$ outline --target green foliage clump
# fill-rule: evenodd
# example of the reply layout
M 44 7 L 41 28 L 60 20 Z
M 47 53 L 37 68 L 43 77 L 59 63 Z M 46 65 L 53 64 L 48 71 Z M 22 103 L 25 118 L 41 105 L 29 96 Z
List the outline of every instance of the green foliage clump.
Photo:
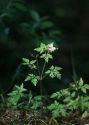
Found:
M 7 107 L 13 108 L 17 108 L 18 107 L 18 103 L 21 99 L 22 98 L 26 95 L 24 93 L 26 90 L 23 85 L 23 82 L 20 86 L 16 85 L 13 91 L 8 94 L 7 103 Z
M 59 79 L 61 79 L 61 75 L 59 71 L 62 69 L 60 67 L 52 66 L 51 66 L 47 72 L 46 70 L 46 74 L 50 76 L 51 78 L 55 78 L 55 77 Z
M 88 84 L 84 84 L 83 80 L 82 79 L 81 77 L 80 80 L 75 83 L 76 84 L 71 84 L 70 89 L 69 87 L 70 91 L 70 96 L 65 98 L 64 101 L 65 102 L 66 102 L 68 106 L 72 106 L 74 110 L 76 109 L 80 109 L 78 110 L 83 111 L 89 108 L 89 99 L 88 95 L 89 85 Z
M 65 105 L 61 104 L 59 104 L 61 103 L 55 100 L 54 103 L 49 106 L 48 107 L 49 110 L 51 111 L 53 119 L 54 118 L 61 117 L 61 116 L 65 117 L 67 114 L 65 107 Z
M 59 117 L 60 116 L 67 116 L 71 114 L 68 111 L 69 108 L 71 111 L 71 112 L 75 112 L 78 111 L 82 113 L 87 110 L 88 110 L 89 106 L 89 99 L 88 94 L 89 86 L 88 84 L 84 84 L 83 80 L 82 79 L 81 77 L 80 80 L 75 83 L 71 83 L 69 87 L 65 89 L 59 90 L 61 91 L 56 92 L 51 95 L 51 99 L 54 99 L 55 100 L 53 104 L 49 105 L 48 108 L 52 113 L 52 117 L 55 118 Z M 60 105 L 62 105 L 61 109 L 60 107 L 59 109 Z

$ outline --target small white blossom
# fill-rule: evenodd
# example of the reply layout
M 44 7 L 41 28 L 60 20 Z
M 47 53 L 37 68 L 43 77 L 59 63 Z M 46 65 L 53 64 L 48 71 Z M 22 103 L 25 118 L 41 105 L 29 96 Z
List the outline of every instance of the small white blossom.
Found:
M 48 45 L 48 51 L 51 52 L 55 51 L 57 48 L 53 46 L 53 43 L 49 44 Z

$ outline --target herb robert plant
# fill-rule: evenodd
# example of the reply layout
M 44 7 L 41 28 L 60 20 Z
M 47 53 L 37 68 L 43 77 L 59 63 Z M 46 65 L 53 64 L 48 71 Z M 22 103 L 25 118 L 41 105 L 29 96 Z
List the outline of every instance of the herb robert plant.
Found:
M 38 81 L 41 85 L 42 84 L 42 80 L 47 76 L 51 77 L 52 78 L 56 78 L 61 79 L 61 75 L 60 72 L 61 68 L 56 66 L 53 66 L 53 65 L 48 68 L 48 70 L 45 70 L 46 64 L 48 64 L 50 60 L 54 59 L 53 58 L 53 55 L 52 55 L 55 50 L 57 50 L 56 46 L 55 48 L 53 44 L 54 43 L 51 43 L 47 45 L 43 43 L 41 43 L 39 47 L 34 49 L 35 53 L 36 51 L 37 53 L 33 58 L 33 60 L 27 59 L 28 58 L 23 58 L 22 61 L 23 61 L 22 64 L 27 66 L 30 70 L 30 71 L 27 76 L 25 80 L 26 81 L 30 81 L 30 83 L 32 83 L 35 87 L 38 83 Z M 44 66 L 40 67 L 40 63 L 38 63 L 42 61 L 43 59 L 43 65 Z

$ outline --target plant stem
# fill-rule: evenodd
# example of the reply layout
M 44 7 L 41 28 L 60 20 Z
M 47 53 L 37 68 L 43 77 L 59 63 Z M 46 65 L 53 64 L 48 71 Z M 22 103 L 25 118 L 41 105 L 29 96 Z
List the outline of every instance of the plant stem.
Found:
M 40 78 L 40 94 L 42 98 L 43 92 L 42 81 L 44 77 L 43 74 L 44 74 L 44 70 L 46 65 L 46 62 L 44 62 L 43 66 L 42 71 L 40 71 L 39 66 L 38 60 L 38 56 L 36 56 L 37 64 L 38 73 Z M 43 108 L 41 105 L 41 113 L 43 109 Z
M 42 83 L 44 70 L 46 65 L 46 62 L 44 62 L 44 63 L 40 77 L 40 93 L 42 98 L 43 92 L 43 88 Z M 43 107 L 41 105 L 41 112 L 42 114 Z
M 38 56 L 36 56 L 37 66 L 38 74 L 40 78 L 40 91 L 41 97 L 43 93 L 42 88 L 42 78 L 43 80 L 42 75 L 44 71 L 45 66 L 44 68 L 45 65 L 43 65 L 42 72 L 40 72 L 38 60 Z
M 44 62 L 44 63 L 41 74 L 41 81 L 43 79 L 43 75 L 46 64 L 46 62 Z
M 40 80 L 40 94 L 42 97 L 43 93 L 42 84 L 42 80 Z
M 43 75 L 46 64 L 46 62 L 44 62 L 44 63 L 41 74 L 40 75 L 40 93 L 42 96 L 43 92 L 43 90 L 42 87 L 43 89 L 42 85 Z
M 38 71 L 39 77 L 41 77 L 40 72 L 38 60 L 38 56 L 36 56 L 37 65 L 37 69 Z

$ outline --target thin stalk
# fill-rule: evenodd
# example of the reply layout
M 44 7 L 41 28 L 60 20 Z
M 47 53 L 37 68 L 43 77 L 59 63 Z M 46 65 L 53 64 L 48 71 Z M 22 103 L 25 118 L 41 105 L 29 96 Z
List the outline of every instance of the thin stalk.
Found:
M 46 64 L 46 62 L 44 62 L 44 63 L 41 74 L 41 81 L 43 78 L 44 71 Z
M 42 71 L 41 73 L 39 66 L 38 57 L 39 56 L 36 56 L 37 66 L 38 74 L 40 78 L 39 82 L 40 80 L 40 91 L 41 97 L 43 92 L 42 89 L 42 75 L 44 71 L 44 67 L 43 65 Z
M 42 98 L 43 92 L 42 81 L 44 77 L 45 76 L 43 76 L 46 64 L 46 62 L 44 62 L 42 69 L 42 71 L 40 71 L 38 59 L 38 56 L 36 56 L 37 64 L 38 73 L 40 78 L 39 82 L 40 80 L 40 94 Z M 42 113 L 43 108 L 41 105 L 41 111 Z
M 40 92 L 42 98 L 43 92 L 43 88 L 42 83 L 44 71 L 46 64 L 46 63 L 45 61 L 41 72 L 40 79 Z M 41 114 L 43 110 L 43 106 L 41 106 Z
M 46 66 L 46 62 L 44 62 L 44 63 L 40 77 L 40 93 L 42 97 L 43 92 L 42 85 L 43 76 L 45 67 Z
M 42 84 L 42 80 L 40 80 L 40 94 L 42 98 L 43 93 Z
M 38 60 L 38 56 L 36 56 L 37 65 L 37 69 L 38 71 L 39 77 L 41 77 L 40 72 L 40 70 Z

